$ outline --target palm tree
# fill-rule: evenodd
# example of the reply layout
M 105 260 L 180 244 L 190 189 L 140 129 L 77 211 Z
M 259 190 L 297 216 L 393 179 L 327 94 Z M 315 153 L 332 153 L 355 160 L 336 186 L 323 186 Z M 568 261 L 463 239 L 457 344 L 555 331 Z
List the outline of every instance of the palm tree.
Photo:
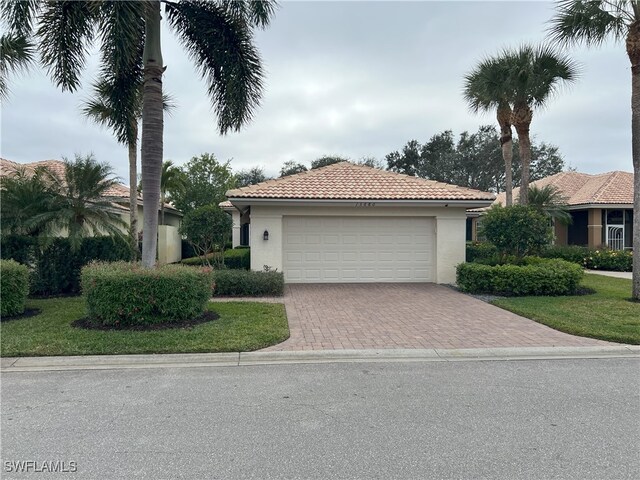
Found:
M 565 200 L 557 188 L 552 185 L 546 185 L 542 187 L 538 187 L 535 185 L 530 185 L 528 200 L 530 206 L 545 214 L 553 220 L 565 225 L 572 223 L 572 218 Z
M 627 54 L 631 64 L 632 86 L 631 100 L 632 120 L 632 153 L 634 173 L 634 192 L 633 243 L 637 252 L 640 242 L 640 2 L 636 0 L 596 1 L 565 0 L 557 3 L 557 15 L 551 21 L 550 34 L 552 39 L 561 45 L 584 44 L 590 46 L 598 46 L 610 38 L 616 41 L 625 42 Z M 640 255 L 634 254 L 633 263 L 632 298 L 640 301 Z
M 491 111 L 495 110 L 501 134 L 500 141 L 505 168 L 505 184 L 506 206 L 511 206 L 513 201 L 513 182 L 512 178 L 513 170 L 512 166 L 513 152 L 512 127 L 511 123 L 512 111 L 506 86 L 508 77 L 508 70 L 504 62 L 496 58 L 489 58 L 480 62 L 471 73 L 466 75 L 463 95 L 469 106 L 474 113 L 481 111 Z
M 83 114 L 98 124 L 112 129 L 119 143 L 126 145 L 128 150 L 129 174 L 129 235 L 134 259 L 137 258 L 138 244 L 138 235 L 137 224 L 138 212 L 137 181 L 138 177 L 137 168 L 138 124 L 141 117 L 142 103 L 142 83 L 140 78 L 135 95 L 129 99 L 125 98 L 127 91 L 117 91 L 121 86 L 110 82 L 106 79 L 102 79 L 93 84 L 93 96 L 84 102 L 82 109 Z M 132 118 L 123 118 L 118 115 L 117 103 L 123 101 L 131 101 L 133 105 L 125 111 Z M 174 108 L 171 99 L 166 94 L 163 99 L 163 107 L 165 112 L 169 112 Z
M 238 130 L 252 118 L 261 96 L 264 75 L 259 54 L 253 44 L 253 29 L 267 27 L 277 4 L 271 0 L 216 1 L 152 0 L 132 2 L 110 1 L 68 1 L 44 2 L 29 0 L 18 2 L 4 2 L 2 8 L 3 18 L 9 27 L 9 33 L 36 40 L 42 63 L 56 84 L 64 90 L 75 91 L 79 86 L 90 44 L 98 44 L 101 58 L 101 78 L 113 78 L 129 98 L 135 95 L 138 79 L 143 77 L 141 154 L 142 180 L 144 189 L 143 266 L 153 267 L 156 261 L 158 216 L 156 210 L 160 200 L 160 181 L 163 151 L 162 76 L 165 68 L 160 41 L 161 27 L 161 2 L 165 8 L 165 17 L 208 84 L 208 92 L 218 118 L 218 129 L 222 135 L 231 130 Z M 126 109 L 132 108 L 133 102 L 116 102 L 116 114 L 121 118 L 127 118 Z
M 36 168 L 34 172 L 28 172 L 25 167 L 21 167 L 12 173 L 7 172 L 0 180 L 0 205 L 2 221 L 1 223 L 2 233 L 31 236 L 38 236 L 43 233 L 41 226 L 34 224 L 32 220 L 35 216 L 51 209 L 54 200 L 54 196 L 49 184 L 45 179 L 46 175 L 43 167 Z
M 160 196 L 161 224 L 164 225 L 164 214 L 165 204 L 167 200 L 167 193 L 176 192 L 183 192 L 186 187 L 186 180 L 184 174 L 181 169 L 175 166 L 171 160 L 163 162 L 161 177 Z
M 576 66 L 572 60 L 548 46 L 543 45 L 536 47 L 528 45 L 523 45 L 516 49 L 508 49 L 502 52 L 500 58 L 505 64 L 508 71 L 507 87 L 509 100 L 513 108 L 512 121 L 518 135 L 520 159 L 522 167 L 519 203 L 524 205 L 528 203 L 531 155 L 530 126 L 535 108 L 543 108 L 557 91 L 562 82 L 568 83 L 576 80 L 578 74 Z

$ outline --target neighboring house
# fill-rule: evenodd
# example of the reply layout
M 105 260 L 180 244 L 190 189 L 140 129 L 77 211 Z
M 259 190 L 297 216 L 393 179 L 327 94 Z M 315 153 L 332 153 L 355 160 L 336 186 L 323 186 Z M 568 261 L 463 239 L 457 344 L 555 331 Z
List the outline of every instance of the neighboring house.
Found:
M 495 197 L 489 193 L 357 165 L 343 162 L 227 192 L 228 201 L 220 205 L 234 216 L 233 245 L 251 245 L 251 268 L 257 271 L 267 267 L 284 272 L 286 283 L 394 282 L 422 282 L 455 283 L 455 265 L 465 261 L 465 231 L 466 209 L 490 206 Z
M 632 248 L 633 186 L 633 173 L 620 171 L 592 175 L 576 172 L 562 172 L 531 183 L 539 188 L 549 185 L 555 186 L 564 199 L 572 216 L 572 223 L 568 225 L 555 224 L 555 245 L 581 245 L 596 248 L 603 246 L 618 250 Z M 477 222 L 482 213 L 481 209 L 469 210 L 468 240 L 477 240 Z M 505 193 L 498 195 L 494 203 L 505 204 Z M 518 198 L 520 188 L 515 188 L 513 195 L 514 199 Z
M 169 204 L 165 204 L 165 226 L 159 226 L 158 258 L 160 263 L 173 263 L 181 260 L 181 238 L 178 231 L 183 214 Z M 33 172 L 36 167 L 45 167 L 59 176 L 64 178 L 64 162 L 57 160 L 46 160 L 23 164 L 0 158 L 0 176 L 10 175 L 20 168 L 24 168 L 29 172 Z M 125 223 L 129 225 L 129 195 L 130 189 L 122 184 L 118 184 L 107 191 L 107 198 L 111 200 L 114 210 L 119 212 Z M 137 193 L 138 229 L 142 230 L 143 220 L 143 200 L 142 193 Z M 160 221 L 160 208 L 158 207 L 159 223 Z

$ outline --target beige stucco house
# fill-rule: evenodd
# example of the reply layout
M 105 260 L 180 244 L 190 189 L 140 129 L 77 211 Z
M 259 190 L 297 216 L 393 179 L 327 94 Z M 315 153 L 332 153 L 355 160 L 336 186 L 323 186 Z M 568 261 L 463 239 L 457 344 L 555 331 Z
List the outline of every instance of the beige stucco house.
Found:
M 563 197 L 571 214 L 572 222 L 569 226 L 558 223 L 554 225 L 555 245 L 580 245 L 595 248 L 603 246 L 619 250 L 632 248 L 633 186 L 633 173 L 620 171 L 598 174 L 588 174 L 576 172 L 562 172 L 536 181 L 531 184 L 540 188 L 549 185 L 554 186 Z M 482 208 L 468 211 L 468 240 L 477 240 L 477 224 L 483 212 Z M 500 193 L 494 203 L 505 205 L 505 193 Z M 519 195 L 519 188 L 515 188 L 513 194 L 515 200 Z
M 158 237 L 158 260 L 160 264 L 177 262 L 181 260 L 181 237 L 178 231 L 183 214 L 169 204 L 165 204 L 164 213 L 164 225 L 160 225 L 160 209 L 158 209 L 159 220 Z M 47 160 L 28 163 L 23 164 L 0 158 L 0 176 L 10 175 L 18 169 L 24 168 L 28 174 L 38 167 L 45 167 L 59 176 L 64 177 L 64 162 L 57 160 Z M 120 215 L 127 226 L 130 222 L 129 207 L 129 187 L 122 184 L 117 184 L 106 191 L 107 199 L 111 201 L 114 211 Z M 138 229 L 143 225 L 143 200 L 142 193 L 137 194 Z M 59 236 L 65 236 L 62 231 Z
M 466 209 L 490 206 L 495 195 L 479 191 L 353 164 L 342 162 L 325 167 L 226 192 L 229 200 L 220 205 L 233 216 L 233 244 L 251 246 L 251 269 L 260 271 L 267 267 L 283 272 L 287 283 L 403 282 L 455 283 L 455 265 L 465 261 L 465 241 Z

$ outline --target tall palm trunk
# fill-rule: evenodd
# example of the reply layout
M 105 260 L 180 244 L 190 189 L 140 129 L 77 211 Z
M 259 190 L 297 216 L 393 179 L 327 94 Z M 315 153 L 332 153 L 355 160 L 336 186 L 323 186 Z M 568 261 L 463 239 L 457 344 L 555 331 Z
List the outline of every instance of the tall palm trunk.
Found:
M 519 142 L 519 149 L 521 164 L 521 181 L 519 195 L 519 203 L 522 205 L 528 205 L 528 194 L 530 179 L 531 148 L 530 133 L 530 126 L 532 119 L 533 113 L 530 107 L 524 104 L 514 106 L 513 119 L 513 125 L 515 126 Z
M 158 219 L 158 207 L 160 196 L 160 182 L 163 152 L 163 110 L 162 83 L 163 65 L 160 39 L 161 29 L 160 1 L 152 1 L 147 8 L 145 23 L 144 72 L 142 127 L 142 153 L 141 153 L 143 197 L 143 243 L 142 260 L 143 266 L 150 268 L 156 265 Z
M 503 158 L 505 166 L 505 184 L 506 206 L 511 206 L 513 203 L 513 196 L 512 192 L 513 186 L 512 171 L 513 149 L 511 118 L 512 112 L 510 106 L 508 105 L 498 107 L 497 118 L 501 132 L 500 140 Z
M 631 63 L 632 79 L 632 96 L 631 100 L 632 118 L 632 154 L 634 173 L 634 202 L 633 225 L 633 246 L 634 252 L 633 257 L 632 278 L 632 298 L 635 300 L 640 300 L 640 21 L 635 21 L 630 26 L 628 35 L 626 41 L 626 49 Z
M 129 230 L 130 242 L 132 253 L 132 260 L 136 261 L 138 254 L 137 213 L 138 208 L 137 201 L 137 126 L 134 130 L 136 135 L 128 145 L 130 192 L 129 202 L 130 208 L 130 226 Z

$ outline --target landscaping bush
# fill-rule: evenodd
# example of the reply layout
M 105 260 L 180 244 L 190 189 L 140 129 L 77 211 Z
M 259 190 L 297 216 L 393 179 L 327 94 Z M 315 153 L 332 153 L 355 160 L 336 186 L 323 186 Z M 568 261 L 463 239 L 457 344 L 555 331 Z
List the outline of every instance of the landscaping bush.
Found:
M 457 266 L 457 282 L 460 289 L 465 292 L 474 293 L 483 293 L 513 296 L 520 296 L 543 295 L 551 296 L 575 294 L 583 275 L 583 270 L 579 265 L 559 259 L 543 259 L 534 257 L 525 259 L 522 265 L 505 264 L 493 266 L 476 263 L 464 263 Z
M 26 266 L 12 260 L 0 260 L 0 316 L 9 316 L 22 314 L 25 309 L 25 305 L 29 290 L 29 271 Z
M 528 255 L 538 254 L 552 240 L 552 231 L 548 217 L 530 206 L 516 205 L 505 207 L 497 205 L 488 210 L 482 221 L 480 228 L 481 233 L 489 243 L 495 245 L 500 255 L 513 255 L 521 258 Z
M 202 257 L 207 264 L 212 263 L 217 266 L 221 266 L 221 256 L 216 256 L 206 257 L 211 252 L 223 252 L 232 234 L 232 227 L 233 223 L 231 216 L 215 205 L 206 205 L 189 211 L 183 218 L 180 228 L 181 235 L 185 236 L 193 248 L 197 255 Z
M 89 318 L 93 321 L 105 325 L 121 327 L 186 320 L 195 318 L 203 313 L 212 294 L 213 276 L 210 269 L 195 268 L 178 265 L 168 265 L 149 270 L 136 263 L 115 262 L 113 263 L 93 263 L 82 268 L 82 293 L 85 299 Z
M 239 269 L 250 270 L 250 249 L 247 247 L 237 247 L 234 249 L 224 251 L 224 267 L 231 269 Z M 181 263 L 194 266 L 205 265 L 207 264 L 204 258 L 195 256 L 195 257 L 183 259 Z M 212 258 L 215 256 L 219 256 L 219 253 L 211 253 L 206 256 L 210 263 L 214 264 L 218 264 L 217 259 Z
M 559 258 L 579 264 L 586 268 L 595 270 L 632 271 L 632 266 L 633 256 L 631 251 L 627 250 L 593 249 L 581 246 L 553 246 L 546 249 L 542 252 L 542 256 L 548 258 Z
M 279 296 L 283 295 L 284 287 L 284 278 L 282 272 L 270 271 L 261 271 L 229 270 L 225 269 L 214 272 L 215 278 L 215 294 L 223 296 Z
M 37 296 L 48 296 L 80 293 L 80 272 L 82 267 L 92 261 L 110 261 L 129 260 L 131 256 L 131 249 L 126 239 L 106 236 L 100 237 L 90 237 L 83 239 L 80 247 L 77 251 L 72 250 L 69 240 L 65 238 L 55 238 L 45 247 L 40 246 L 35 238 L 8 236 L 2 238 L 0 249 L 2 257 L 16 260 L 29 266 L 30 270 L 30 294 Z
M 466 247 L 466 261 L 470 262 L 497 257 L 499 253 L 495 245 L 485 242 L 467 242 Z

